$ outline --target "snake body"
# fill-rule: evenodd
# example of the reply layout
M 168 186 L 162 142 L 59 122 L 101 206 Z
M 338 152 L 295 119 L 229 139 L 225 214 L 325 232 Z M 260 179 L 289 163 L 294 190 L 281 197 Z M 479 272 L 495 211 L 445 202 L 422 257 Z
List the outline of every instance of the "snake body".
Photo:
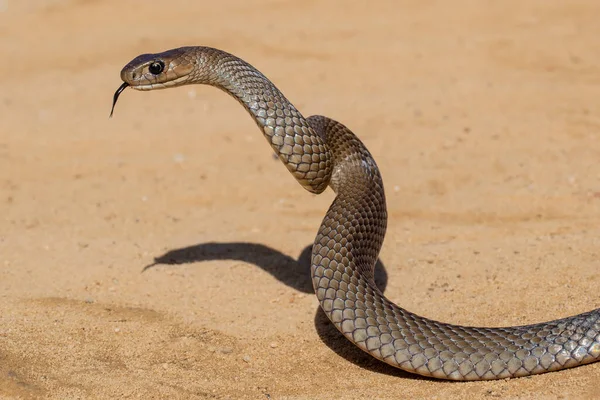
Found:
M 561 319 L 531 325 L 496 328 L 470 327 L 448 324 L 421 317 L 398 306 L 386 298 L 374 283 L 374 267 L 383 242 L 387 223 L 386 203 L 382 178 L 374 159 L 360 140 L 342 124 L 323 116 L 304 117 L 265 76 L 252 66 L 234 55 L 210 47 L 183 47 L 156 54 L 139 55 L 121 70 L 123 84 L 115 94 L 113 109 L 120 92 L 127 86 L 140 90 L 150 90 L 190 84 L 206 84 L 220 88 L 238 100 L 250 114 L 281 161 L 304 188 L 313 193 L 320 193 L 330 186 L 337 195 L 326 214 L 314 242 L 311 266 L 312 282 L 321 307 L 334 325 L 351 342 L 374 357 L 406 371 L 430 377 L 453 380 L 482 380 L 524 376 L 558 370 L 590 363 L 600 359 L 600 309 Z

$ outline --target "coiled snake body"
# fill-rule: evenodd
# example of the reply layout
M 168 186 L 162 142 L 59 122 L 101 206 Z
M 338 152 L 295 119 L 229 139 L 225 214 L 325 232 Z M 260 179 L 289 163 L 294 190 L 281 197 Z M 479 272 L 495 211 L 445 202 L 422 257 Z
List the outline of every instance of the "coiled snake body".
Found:
M 329 185 L 337 194 L 319 229 L 312 251 L 311 271 L 314 288 L 322 309 L 340 332 L 353 343 L 376 358 L 406 371 L 436 378 L 456 380 L 481 380 L 523 376 L 557 370 L 598 361 L 600 357 L 600 309 L 562 319 L 533 325 L 499 328 L 464 327 L 439 322 L 418 316 L 390 302 L 374 284 L 373 271 L 385 235 L 387 220 L 386 203 L 381 175 L 373 158 L 361 141 L 343 125 L 324 116 L 304 117 L 267 78 L 248 63 L 230 54 L 209 47 L 184 47 L 157 54 L 139 55 L 121 70 L 123 84 L 114 95 L 113 110 L 120 93 L 128 86 L 138 90 L 150 90 L 190 84 L 206 84 L 218 87 L 236 98 L 251 115 L 282 162 L 303 187 L 313 193 L 320 193 Z

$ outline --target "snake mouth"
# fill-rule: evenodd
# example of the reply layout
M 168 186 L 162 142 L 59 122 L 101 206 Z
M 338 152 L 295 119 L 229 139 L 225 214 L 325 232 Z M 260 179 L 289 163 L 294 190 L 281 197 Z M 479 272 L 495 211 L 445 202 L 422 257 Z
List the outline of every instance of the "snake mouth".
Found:
M 124 82 L 116 91 L 113 97 L 113 101 L 111 111 L 109 117 L 110 118 L 112 117 L 114 110 L 115 106 L 120 95 L 129 85 L 127 82 Z
M 172 77 L 163 81 L 147 81 L 143 83 L 139 82 L 135 82 L 129 86 L 135 90 L 143 91 L 158 90 L 178 86 L 187 82 L 189 78 L 188 75 L 183 75 L 176 77 Z

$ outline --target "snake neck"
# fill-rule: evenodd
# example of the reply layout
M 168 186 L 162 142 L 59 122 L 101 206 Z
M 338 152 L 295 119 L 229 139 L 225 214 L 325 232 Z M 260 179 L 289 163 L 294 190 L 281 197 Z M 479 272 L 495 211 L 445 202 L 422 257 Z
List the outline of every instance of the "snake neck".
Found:
M 275 86 L 271 81 L 250 64 L 228 53 L 212 48 L 200 47 L 196 49 L 196 66 L 191 83 L 209 84 L 224 91 L 239 101 L 252 117 L 279 158 L 300 184 L 310 192 L 320 193 L 328 186 L 332 165 L 325 141 L 308 123 L 302 115 Z

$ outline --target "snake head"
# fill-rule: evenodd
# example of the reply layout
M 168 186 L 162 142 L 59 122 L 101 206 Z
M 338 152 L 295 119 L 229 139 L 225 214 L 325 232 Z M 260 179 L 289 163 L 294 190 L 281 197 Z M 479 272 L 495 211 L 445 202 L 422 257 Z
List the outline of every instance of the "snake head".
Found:
M 113 98 L 113 103 L 110 115 L 112 117 L 116 103 L 121 93 L 125 88 L 130 87 L 134 89 L 143 91 L 168 88 L 184 84 L 190 79 L 197 62 L 195 58 L 191 57 L 192 52 L 188 46 L 154 54 L 143 54 L 136 57 L 127 64 L 121 71 L 120 76 L 124 83 L 116 91 Z
M 156 54 L 143 54 L 138 56 L 128 63 L 121 71 L 121 79 L 132 88 L 138 90 L 148 90 L 161 89 L 180 85 L 185 83 L 190 77 L 191 72 L 195 69 L 195 59 L 190 56 L 189 48 L 183 47 Z

